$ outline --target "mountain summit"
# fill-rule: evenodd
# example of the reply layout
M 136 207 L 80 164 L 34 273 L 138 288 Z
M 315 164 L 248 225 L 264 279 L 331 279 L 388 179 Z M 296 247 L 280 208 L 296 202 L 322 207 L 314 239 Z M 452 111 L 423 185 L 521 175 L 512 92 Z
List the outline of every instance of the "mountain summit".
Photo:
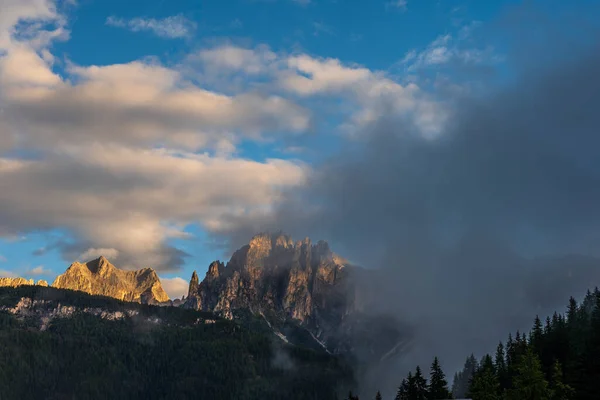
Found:
M 215 260 L 210 266 L 203 281 L 199 282 L 197 272 L 193 273 L 185 306 L 190 308 L 217 313 L 227 318 L 235 318 L 237 313 L 247 310 L 264 317 L 274 328 L 277 323 L 291 322 L 303 328 L 324 347 L 333 352 L 338 350 L 340 330 L 345 329 L 355 313 L 355 286 L 352 272 L 357 268 L 346 264 L 344 260 L 332 252 L 328 244 L 321 240 L 314 245 L 309 238 L 294 242 L 290 236 L 282 234 L 271 235 L 263 233 L 253 237 L 248 244 L 234 252 L 227 265 Z
M 100 295 L 112 297 L 120 300 L 147 303 L 160 303 L 169 301 L 168 296 L 164 290 L 156 273 L 152 268 L 146 268 L 135 271 L 126 271 L 118 269 L 103 256 L 84 264 L 76 262 L 69 267 L 64 274 L 58 276 L 52 285 L 57 288 L 82 291 L 94 295 Z

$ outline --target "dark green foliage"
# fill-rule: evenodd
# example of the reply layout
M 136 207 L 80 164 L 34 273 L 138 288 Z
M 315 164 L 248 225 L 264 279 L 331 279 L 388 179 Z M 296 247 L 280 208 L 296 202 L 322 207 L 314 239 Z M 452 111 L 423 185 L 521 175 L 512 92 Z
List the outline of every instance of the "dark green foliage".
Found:
M 49 301 L 49 309 L 59 304 L 102 309 L 108 311 L 137 310 L 137 316 L 116 321 L 110 321 L 85 313 L 77 313 L 70 317 L 54 319 L 47 330 L 41 332 L 35 321 L 21 320 L 5 312 L 0 312 L 0 399 L 115 399 L 335 399 L 337 389 L 352 386 L 352 371 L 341 359 L 301 347 L 285 345 L 274 337 L 230 321 L 218 319 L 213 314 L 168 307 L 159 307 L 121 302 L 117 300 L 50 288 L 22 287 L 0 289 L 0 306 L 13 306 L 23 297 Z M 161 323 L 151 323 L 148 318 L 159 318 Z M 204 319 L 214 319 L 215 323 L 203 324 Z
M 570 400 L 574 398 L 575 391 L 568 385 L 563 382 L 563 375 L 561 363 L 557 361 L 554 364 L 553 368 L 550 391 L 551 395 L 551 400 Z
M 407 379 L 403 379 L 399 387 L 396 395 L 395 400 L 408 400 L 409 392 L 409 384 Z M 410 373 L 409 377 L 412 377 L 412 373 Z
M 565 316 L 556 313 L 550 318 L 546 318 L 544 326 L 539 318 L 535 318 L 531 332 L 527 336 L 517 332 L 515 336 L 509 335 L 505 347 L 501 342 L 497 348 L 494 360 L 489 356 L 484 357 L 481 364 L 477 366 L 472 355 L 467 361 L 463 370 L 455 375 L 453 393 L 455 397 L 463 397 L 466 378 L 475 364 L 475 368 L 468 392 L 474 400 L 491 399 L 514 400 L 598 400 L 600 391 L 600 291 L 596 288 L 593 292 L 588 291 L 582 303 L 578 304 L 574 298 L 570 298 Z
M 472 379 L 468 393 L 468 397 L 475 399 L 488 400 L 498 400 L 502 398 L 499 394 L 500 386 L 495 367 L 491 357 L 492 356 L 486 355 L 482 360 L 479 367 L 475 372 Z
M 448 389 L 448 384 L 446 380 L 444 372 L 442 370 L 437 357 L 435 357 L 430 370 L 430 380 L 428 400 L 443 400 L 451 398 L 451 394 Z
M 414 378 L 416 393 L 413 400 L 427 400 L 428 396 L 428 388 L 427 381 L 424 377 L 421 370 L 419 366 L 417 366 Z
M 513 384 L 508 396 L 510 400 L 547 400 L 551 397 L 548 385 L 541 368 L 541 364 L 532 347 L 526 350 L 525 354 L 521 355 L 519 360 L 516 365 L 516 373 L 513 379 Z M 473 397 L 476 398 L 485 398 L 481 397 Z

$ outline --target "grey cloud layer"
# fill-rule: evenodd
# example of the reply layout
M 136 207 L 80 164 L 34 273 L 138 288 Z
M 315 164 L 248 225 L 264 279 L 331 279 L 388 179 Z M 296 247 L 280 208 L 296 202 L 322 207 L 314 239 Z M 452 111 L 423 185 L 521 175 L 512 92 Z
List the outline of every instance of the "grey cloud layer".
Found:
M 239 229 L 225 233 L 235 248 L 253 231 L 283 229 L 297 236 L 309 235 L 329 239 L 337 252 L 364 266 L 384 268 L 380 273 L 372 272 L 372 285 L 365 288 L 374 296 L 371 311 L 389 312 L 413 323 L 419 329 L 417 347 L 401 368 L 412 368 L 416 362 L 427 363 L 436 352 L 453 372 L 470 352 L 490 351 L 510 330 L 528 328 L 535 313 L 545 314 L 562 308 L 570 295 L 581 295 L 588 287 L 600 284 L 600 255 L 600 162 L 598 158 L 600 117 L 600 76 L 600 36 L 596 35 L 587 47 L 554 55 L 554 64 L 539 64 L 534 72 L 529 58 L 522 63 L 526 66 L 504 90 L 476 98 L 464 98 L 453 107 L 456 111 L 447 121 L 442 134 L 433 138 L 423 137 L 410 121 L 388 114 L 367 125 L 363 141 L 349 147 L 323 165 L 315 166 L 302 189 L 290 191 L 275 213 L 234 223 Z M 393 370 L 388 385 L 397 385 L 401 370 Z M 380 371 L 375 372 L 379 379 L 387 377 Z

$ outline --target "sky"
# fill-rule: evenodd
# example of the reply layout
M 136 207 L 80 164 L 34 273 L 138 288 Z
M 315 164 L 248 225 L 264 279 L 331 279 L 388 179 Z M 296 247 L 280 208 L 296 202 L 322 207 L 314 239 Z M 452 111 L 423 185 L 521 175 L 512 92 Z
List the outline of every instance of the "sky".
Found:
M 497 120 L 474 119 L 472 111 L 482 97 L 490 100 L 500 119 L 519 111 L 505 108 L 503 98 L 528 101 L 510 93 L 526 79 L 536 80 L 536 69 L 579 51 L 570 42 L 580 43 L 582 56 L 593 42 L 598 11 L 593 1 L 560 1 L 372 0 L 246 0 L 208 1 L 186 0 L 0 0 L 0 275 L 52 280 L 73 261 L 87 261 L 103 254 L 120 268 L 152 267 L 158 271 L 171 298 L 184 294 L 193 269 L 203 275 L 212 259 L 228 259 L 231 251 L 262 229 L 281 229 L 302 235 L 318 235 L 359 262 L 378 264 L 389 251 L 372 246 L 368 252 L 356 252 L 362 234 L 350 234 L 354 229 L 383 231 L 376 221 L 387 220 L 385 227 L 412 235 L 427 225 L 401 205 L 424 204 L 431 199 L 432 176 L 440 183 L 434 214 L 440 213 L 447 237 L 457 237 L 451 214 L 480 220 L 482 215 L 494 215 L 494 228 L 519 219 L 519 233 L 530 239 L 543 220 L 554 230 L 594 232 L 594 223 L 582 224 L 595 209 L 596 191 L 588 198 L 563 196 L 561 205 L 533 206 L 545 195 L 561 197 L 566 186 L 587 190 L 596 177 L 584 163 L 571 173 L 585 178 L 561 180 L 562 187 L 544 179 L 546 172 L 523 160 L 521 167 L 532 172 L 526 178 L 540 185 L 524 191 L 517 171 L 505 177 L 501 163 L 485 163 L 504 148 L 502 163 L 521 153 L 507 154 L 522 138 L 510 135 L 505 143 L 492 128 L 489 140 L 472 140 L 467 132 L 457 140 L 452 132 L 465 121 L 504 128 Z M 505 188 L 529 207 L 508 206 L 511 198 L 494 195 L 497 181 L 518 182 Z M 389 203 L 370 203 L 372 196 L 387 197 L 383 188 L 403 187 Z M 547 248 L 561 237 L 549 236 L 528 244 L 526 250 Z M 597 249 L 596 233 L 567 250 Z M 551 216 L 573 206 L 579 210 L 553 225 Z M 554 165 L 553 152 L 563 143 L 558 140 L 538 162 Z M 387 142 L 401 131 L 411 142 Z M 391 219 L 381 214 L 382 210 L 403 209 Z M 458 161 L 470 161 L 488 169 L 468 168 Z M 431 143 L 452 143 L 437 153 Z M 594 163 L 590 148 L 580 162 Z M 535 154 L 538 149 L 523 147 L 522 153 Z M 572 25 L 583 30 L 564 35 Z M 527 145 L 534 146 L 538 137 L 533 134 Z M 572 154 L 581 150 L 572 140 Z M 366 207 L 377 212 L 361 216 Z
M 284 230 L 297 239 L 327 240 L 335 252 L 370 271 L 363 283 L 370 312 L 391 315 L 415 328 L 419 340 L 397 368 L 371 371 L 377 388 L 395 388 L 399 376 L 416 363 L 427 364 L 435 353 L 449 371 L 457 370 L 467 354 L 489 351 L 512 330 L 529 328 L 533 315 L 560 311 L 571 295 L 579 297 L 600 282 L 600 163 L 598 159 L 600 115 L 600 4 L 595 0 L 470 1 L 466 0 L 220 0 L 0 0 L 0 275 L 52 280 L 74 261 L 86 262 L 103 254 L 120 269 L 155 268 L 171 298 L 185 294 L 193 269 L 202 276 L 213 259 L 225 260 L 257 232 Z

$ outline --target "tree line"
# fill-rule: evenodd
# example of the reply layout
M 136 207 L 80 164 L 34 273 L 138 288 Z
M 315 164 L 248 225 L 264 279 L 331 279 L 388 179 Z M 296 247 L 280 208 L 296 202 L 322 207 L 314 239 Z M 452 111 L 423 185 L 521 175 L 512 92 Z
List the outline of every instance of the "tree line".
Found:
M 600 291 L 597 287 L 593 292 L 588 291 L 583 301 L 579 303 L 571 296 L 565 314 L 555 313 L 543 321 L 536 315 L 531 331 L 526 334 L 517 331 L 514 335 L 509 334 L 507 340 L 499 343 L 494 354 L 486 354 L 479 360 L 472 354 L 466 358 L 463 369 L 455 374 L 451 392 L 437 357 L 431 365 L 429 379 L 425 378 L 420 366 L 403 379 L 398 388 L 395 400 L 438 400 L 466 398 L 476 400 L 600 400 Z M 351 392 L 346 399 L 359 400 Z M 374 398 L 381 400 L 383 396 L 378 392 Z

